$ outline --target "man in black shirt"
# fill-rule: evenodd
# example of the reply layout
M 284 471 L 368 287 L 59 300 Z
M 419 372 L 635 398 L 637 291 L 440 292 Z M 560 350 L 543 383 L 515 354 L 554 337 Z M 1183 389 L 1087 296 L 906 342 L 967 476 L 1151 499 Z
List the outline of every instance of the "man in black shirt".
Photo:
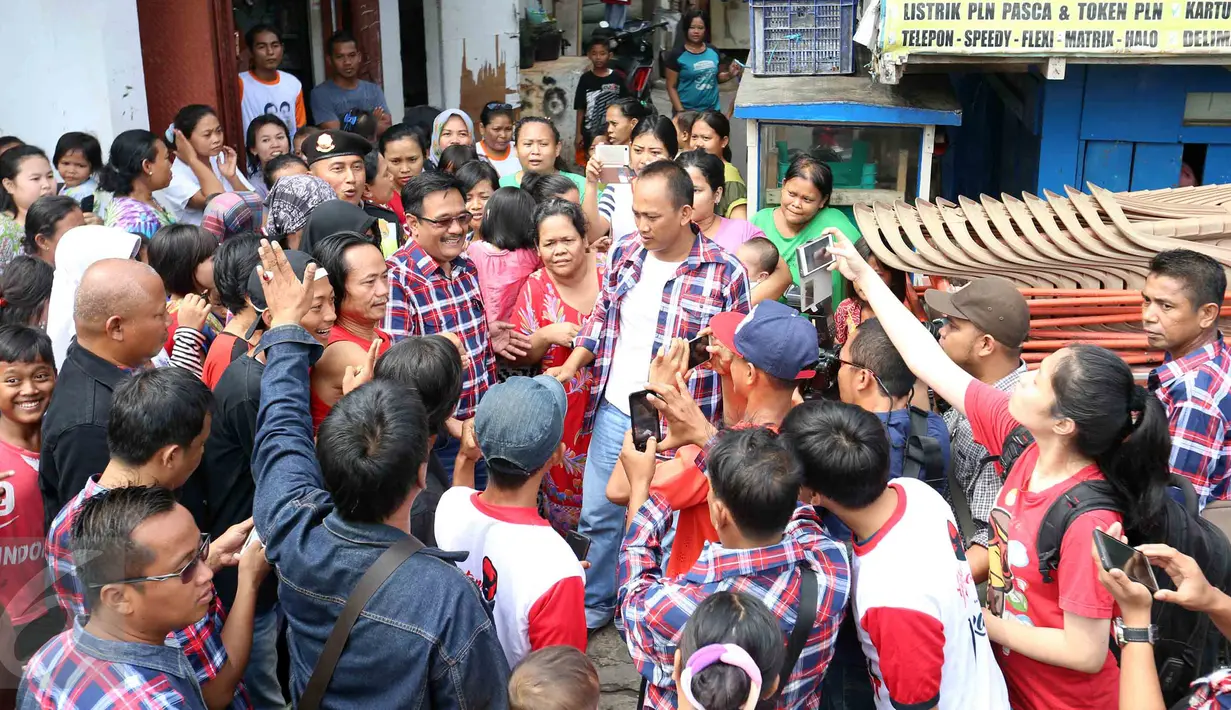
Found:
M 57 384 L 43 422 L 39 482 L 44 501 L 45 521 L 47 528 L 65 504 L 81 491 L 89 477 L 102 472 L 110 460 L 106 434 L 114 387 L 133 370 L 143 367 L 161 351 L 167 339 L 170 320 L 166 308 L 166 293 L 161 279 L 150 266 L 134 260 L 106 259 L 93 264 L 85 272 L 75 297 L 74 320 L 76 335 L 60 368 Z
M 264 354 L 245 353 L 229 364 L 214 389 L 216 403 L 209 436 L 206 442 L 202 470 L 197 477 L 204 480 L 207 515 L 201 529 L 217 537 L 231 526 L 252 517 L 255 488 L 251 465 L 265 363 Z M 261 587 L 257 597 L 252 655 L 243 680 L 256 707 L 283 706 L 281 689 L 277 674 L 277 642 L 281 615 L 277 607 L 277 578 L 270 575 Z M 257 343 L 257 332 L 268 328 L 269 320 L 262 282 L 254 272 L 249 274 L 246 300 L 257 313 L 257 319 L 245 340 Z M 312 333 L 331 327 L 335 318 L 330 294 L 327 308 L 308 312 L 300 324 Z M 220 598 L 228 609 L 236 593 L 237 575 L 232 568 L 215 573 L 214 582 Z M 298 277 L 302 278 L 310 258 L 302 252 L 286 251 L 287 258 Z M 327 271 L 318 268 L 316 278 L 327 283 Z

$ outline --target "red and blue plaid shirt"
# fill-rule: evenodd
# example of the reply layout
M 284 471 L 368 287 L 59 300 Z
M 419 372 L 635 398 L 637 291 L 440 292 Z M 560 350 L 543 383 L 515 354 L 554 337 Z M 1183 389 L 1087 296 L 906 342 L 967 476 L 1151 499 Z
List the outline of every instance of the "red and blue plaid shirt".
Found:
M 24 710 L 93 710 L 97 708 L 112 708 L 119 710 L 205 710 L 206 703 L 188 661 L 173 647 L 101 640 L 83 630 L 83 616 L 68 630 L 51 640 L 30 660 L 19 689 L 18 706 Z
M 1151 372 L 1150 385 L 1168 412 L 1172 442 L 1169 465 L 1171 472 L 1185 476 L 1193 483 L 1202 509 L 1209 501 L 1231 499 L 1228 464 L 1231 459 L 1231 357 L 1219 332 L 1216 340 L 1182 358 L 1166 362 Z
M 619 602 L 615 619 L 638 670 L 648 681 L 646 707 L 676 707 L 677 695 L 672 675 L 675 665 L 674 655 L 684 626 L 700 603 L 714 593 L 727 590 L 748 593 L 764 601 L 788 635 L 796 622 L 803 569 L 818 575 L 818 609 L 814 628 L 775 706 L 780 710 L 804 708 L 814 710 L 820 706 L 820 688 L 829 663 L 850 592 L 850 569 L 845 548 L 823 533 L 819 517 L 811 506 L 798 507 L 780 543 L 769 547 L 740 550 L 722 548 L 721 544 L 707 543 L 694 567 L 682 577 L 664 579 L 661 570 L 663 552 L 661 542 L 673 515 L 663 496 L 654 492 L 636 514 L 619 554 Z
M 460 419 L 472 418 L 480 397 L 496 382 L 496 362 L 492 349 L 475 267 L 467 257 L 461 255 L 452 262 L 452 276 L 447 276 L 433 258 L 425 252 L 417 242 L 410 240 L 388 260 L 390 293 L 383 328 L 396 342 L 408 336 L 454 333 L 462 340 L 466 351 L 462 392 L 455 416 Z
M 719 313 L 732 311 L 746 313 L 750 308 L 748 279 L 739 261 L 715 243 L 701 235 L 694 226 L 694 244 L 688 256 L 664 286 L 652 352 L 657 352 L 672 338 L 692 339 L 709 324 L 710 318 Z M 574 347 L 583 347 L 595 355 L 593 385 L 584 427 L 590 429 L 609 377 L 620 329 L 620 311 L 624 298 L 640 279 L 643 266 L 648 253 L 638 235 L 631 235 L 613 247 L 599 297 L 589 318 L 585 320 L 574 342 Z M 711 370 L 698 368 L 690 377 L 689 386 L 693 398 L 712 422 L 721 415 L 721 383 L 719 375 Z M 645 362 L 647 377 L 650 363 Z
M 83 586 L 76 572 L 76 566 L 72 556 L 70 542 L 73 523 L 84 501 L 107 490 L 98 483 L 99 475 L 88 478 L 83 490 L 56 515 L 48 533 L 46 553 L 58 602 L 70 619 L 88 614 Z M 187 659 L 199 683 L 203 684 L 217 676 L 229 658 L 221 636 L 226 614 L 221 601 L 215 593 L 205 616 L 194 625 L 174 632 L 167 639 L 180 648 Z M 237 685 L 231 708 L 236 709 L 250 708 L 251 704 L 241 680 Z

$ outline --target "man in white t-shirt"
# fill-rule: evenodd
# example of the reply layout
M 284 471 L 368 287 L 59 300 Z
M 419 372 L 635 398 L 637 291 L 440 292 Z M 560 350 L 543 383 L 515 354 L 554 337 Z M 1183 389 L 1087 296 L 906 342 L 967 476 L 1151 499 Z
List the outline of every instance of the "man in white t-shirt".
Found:
M 828 509 L 854 532 L 852 569 L 854 593 L 849 613 L 855 614 L 859 637 L 867 663 L 878 710 L 913 708 L 947 710 L 1009 710 L 1009 703 L 1003 676 L 992 654 L 975 585 L 951 509 L 941 494 L 922 481 L 903 477 L 889 482 L 890 447 L 885 428 L 877 416 L 854 405 L 816 400 L 793 408 L 780 429 L 805 469 L 801 499 Z
M 440 549 L 470 553 L 458 566 L 476 581 L 484 597 L 493 607 L 498 636 L 511 668 L 534 650 L 556 645 L 571 645 L 584 652 L 587 644 L 584 603 L 584 577 L 580 562 L 566 542 L 538 512 L 537 497 L 544 474 L 563 459 L 562 440 L 567 401 L 563 386 L 552 377 L 513 377 L 490 388 L 478 406 L 472 428 L 467 424 L 452 488 L 440 498 L 435 517 L 435 536 Z M 488 487 L 481 493 L 473 489 L 473 466 L 480 453 L 488 466 Z
M 598 301 L 574 340 L 574 350 L 564 365 L 549 372 L 567 384 L 584 367 L 594 367 L 593 387 L 584 425 L 593 431 L 584 474 L 579 531 L 591 537 L 587 586 L 587 626 L 599 629 L 613 619 L 616 601 L 616 562 L 624 532 L 625 510 L 607 500 L 605 491 L 630 426 L 629 394 L 644 389 L 654 353 L 669 345 L 673 338 L 695 339 L 715 314 L 726 312 L 746 313 L 750 307 L 747 276 L 736 258 L 700 233 L 692 220 L 692 180 L 684 169 L 672 161 L 659 161 L 644 167 L 634 188 L 632 208 L 637 228 L 636 237 L 622 240 L 613 246 Z M 709 421 L 718 422 L 721 416 L 721 382 L 714 370 L 696 369 L 688 379 L 689 392 Z
M 308 124 L 301 82 L 294 76 L 278 69 L 282 62 L 284 52 L 281 33 L 277 28 L 266 24 L 258 24 L 247 31 L 245 38 L 252 57 L 252 70 L 239 74 L 239 93 L 244 134 L 250 123 L 258 116 L 265 114 L 277 115 L 287 127 L 290 139 L 294 138 L 297 128 Z

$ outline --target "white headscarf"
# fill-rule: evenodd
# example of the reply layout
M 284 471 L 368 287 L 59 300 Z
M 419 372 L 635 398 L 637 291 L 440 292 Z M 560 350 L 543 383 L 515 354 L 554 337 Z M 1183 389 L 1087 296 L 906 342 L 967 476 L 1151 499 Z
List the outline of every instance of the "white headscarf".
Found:
M 445 125 L 452 117 L 457 116 L 463 120 L 471 137 L 472 147 L 477 141 L 472 120 L 466 113 L 457 109 L 447 109 L 439 114 L 433 122 L 433 130 L 430 149 L 430 158 L 433 164 L 439 165 L 440 155 L 443 149 L 440 144 L 441 136 Z
M 52 341 L 55 360 L 58 369 L 62 367 L 70 344 L 75 335 L 74 311 L 75 297 L 85 272 L 90 266 L 99 261 L 112 258 L 129 259 L 136 255 L 140 246 L 141 237 L 117 228 L 94 225 L 86 225 L 71 229 L 65 233 L 58 243 L 56 251 L 56 266 L 48 311 L 47 332 Z

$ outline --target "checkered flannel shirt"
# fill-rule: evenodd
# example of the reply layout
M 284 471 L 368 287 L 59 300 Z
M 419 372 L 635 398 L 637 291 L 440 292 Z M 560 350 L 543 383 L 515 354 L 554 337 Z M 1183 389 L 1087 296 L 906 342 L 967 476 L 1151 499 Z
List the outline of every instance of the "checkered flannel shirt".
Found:
M 1172 445 L 1169 462 L 1171 472 L 1185 476 L 1193 483 L 1202 509 L 1209 501 L 1231 499 L 1231 487 L 1228 482 L 1228 460 L 1231 455 L 1231 356 L 1220 334 L 1214 341 L 1178 360 L 1169 360 L 1152 371 L 1149 380 L 1151 389 L 1165 406 L 1169 417 Z
M 972 521 L 976 529 L 965 545 L 977 544 L 986 547 L 988 543 L 989 517 L 1000 491 L 1003 480 L 993 461 L 985 461 L 990 455 L 986 448 L 974 440 L 969 420 L 955 408 L 951 408 L 943 416 L 951 438 L 951 459 L 955 478 L 964 491 L 969 505 Z M 1019 367 L 992 385 L 1002 392 L 1011 392 L 1027 369 L 1024 362 L 1020 362 Z
M 88 479 L 83 490 L 56 515 L 48 534 L 46 549 L 48 563 L 53 575 L 53 585 L 58 602 L 70 619 L 88 614 L 82 582 L 76 574 L 76 567 L 70 548 L 71 528 L 84 500 L 109 490 L 98 484 L 98 475 Z M 199 683 L 203 684 L 216 677 L 229 658 L 221 636 L 226 613 L 216 592 L 205 616 L 194 625 L 173 632 L 167 638 L 182 650 L 193 670 Z M 242 681 L 237 686 L 231 708 L 237 710 L 252 707 Z
M 690 339 L 707 326 L 712 315 L 730 311 L 745 313 L 750 309 L 748 280 L 742 266 L 731 254 L 700 234 L 693 224 L 694 242 L 691 252 L 664 287 L 652 352 L 658 352 L 672 337 Z M 613 247 L 600 295 L 589 318 L 585 320 L 574 342 L 574 347 L 584 347 L 595 355 L 593 387 L 584 426 L 591 427 L 611 370 L 611 362 L 620 333 L 620 310 L 625 296 L 640 279 L 643 265 L 649 253 L 643 245 L 639 236 L 635 235 Z M 718 374 L 709 369 L 696 369 L 688 382 L 693 399 L 712 422 L 721 415 L 721 382 Z
M 851 589 L 849 563 L 845 547 L 823 534 L 819 517 L 811 506 L 798 507 L 779 545 L 746 550 L 724 549 L 720 544 L 707 543 L 694 567 L 684 576 L 664 580 L 662 570 L 662 539 L 672 519 L 672 511 L 660 494 L 654 493 L 638 511 L 626 536 L 619 557 L 619 601 L 615 620 L 639 672 L 648 680 L 646 704 L 653 708 L 676 707 L 677 693 L 672 676 L 675 653 L 685 624 L 702 600 L 719 591 L 746 592 L 763 601 L 780 622 L 786 634 L 793 629 L 797 616 L 803 569 L 818 575 L 818 609 L 813 630 L 775 706 L 779 709 L 796 708 L 814 710 L 820 706 L 820 686 L 829 663 Z
M 396 342 L 408 336 L 431 335 L 452 332 L 460 338 L 466 350 L 462 391 L 455 415 L 459 420 L 472 417 L 482 396 L 496 381 L 496 364 L 484 311 L 476 269 L 468 258 L 459 255 L 452 263 L 452 276 L 447 276 L 436 261 L 411 239 L 388 260 L 390 293 L 383 328 Z

